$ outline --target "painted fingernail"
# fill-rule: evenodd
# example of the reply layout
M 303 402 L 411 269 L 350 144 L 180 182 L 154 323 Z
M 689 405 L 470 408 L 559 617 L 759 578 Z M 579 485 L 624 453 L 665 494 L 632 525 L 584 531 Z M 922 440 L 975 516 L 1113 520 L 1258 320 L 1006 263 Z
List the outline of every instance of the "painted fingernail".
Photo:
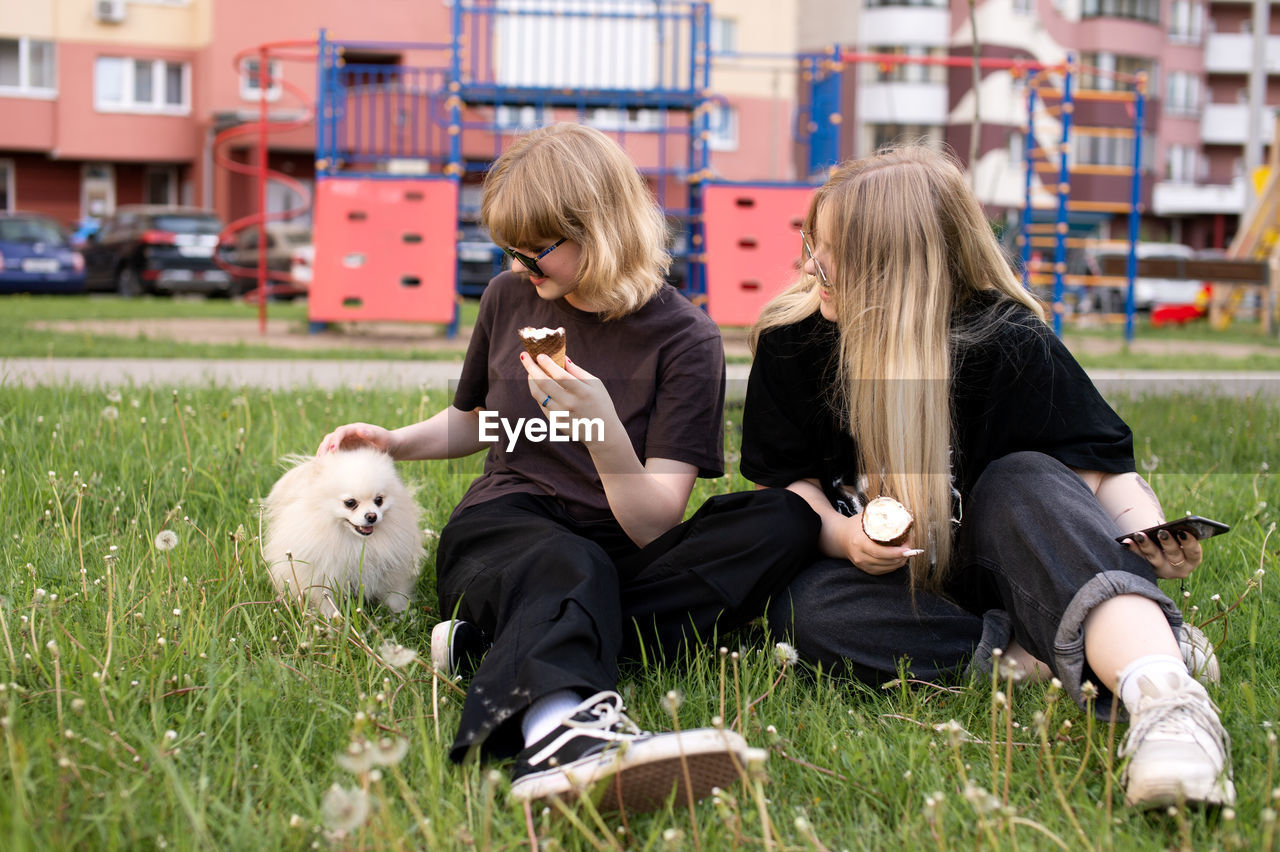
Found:
M 1138 533 L 1133 536 L 1133 540 L 1138 543 L 1145 541 L 1145 537 L 1143 533 Z
M 1165 541 L 1169 540 L 1169 534 L 1167 530 L 1160 530 L 1158 533 L 1160 540 Z

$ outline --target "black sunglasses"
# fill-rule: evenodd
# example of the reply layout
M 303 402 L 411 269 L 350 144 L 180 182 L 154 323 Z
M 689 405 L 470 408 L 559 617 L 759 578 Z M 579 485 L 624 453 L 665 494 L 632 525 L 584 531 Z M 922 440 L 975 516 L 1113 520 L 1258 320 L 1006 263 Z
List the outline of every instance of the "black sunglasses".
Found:
M 515 260 L 520 262 L 532 275 L 542 278 L 548 277 L 538 266 L 538 262 L 567 240 L 567 238 L 562 237 L 532 258 L 510 248 L 503 247 L 502 251 Z

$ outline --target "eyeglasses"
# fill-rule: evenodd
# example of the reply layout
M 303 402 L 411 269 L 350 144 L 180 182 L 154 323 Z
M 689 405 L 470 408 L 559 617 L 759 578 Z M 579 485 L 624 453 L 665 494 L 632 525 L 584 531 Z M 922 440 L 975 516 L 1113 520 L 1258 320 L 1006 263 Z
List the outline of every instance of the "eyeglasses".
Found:
M 542 278 L 547 277 L 538 265 L 538 261 L 544 258 L 560 245 L 565 242 L 568 238 L 562 237 L 535 256 L 531 257 L 509 248 L 502 248 L 503 252 L 523 265 L 532 275 Z
M 824 286 L 828 286 L 828 279 L 811 246 L 808 237 L 804 231 L 800 230 L 803 248 L 807 259 L 812 261 L 817 272 L 820 280 Z

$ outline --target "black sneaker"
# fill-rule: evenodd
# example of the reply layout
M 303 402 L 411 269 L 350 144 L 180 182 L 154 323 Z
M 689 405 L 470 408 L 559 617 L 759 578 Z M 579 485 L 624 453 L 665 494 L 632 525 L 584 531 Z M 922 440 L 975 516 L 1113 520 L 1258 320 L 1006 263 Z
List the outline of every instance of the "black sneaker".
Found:
M 433 666 L 447 677 L 468 677 L 474 672 L 489 644 L 483 632 L 471 623 L 461 620 L 445 620 L 434 626 L 431 636 L 431 655 Z
M 748 767 L 763 764 L 768 754 L 762 749 L 752 749 L 738 733 L 721 729 L 702 729 L 658 734 L 642 731 L 626 716 L 620 695 L 606 690 L 583 701 L 555 730 L 517 755 L 510 792 L 515 799 L 537 800 L 560 796 L 589 795 L 600 810 L 638 813 L 662 808 L 674 792 L 677 805 L 689 797 L 686 779 L 695 799 L 705 798 L 716 787 L 726 788 L 742 777 Z

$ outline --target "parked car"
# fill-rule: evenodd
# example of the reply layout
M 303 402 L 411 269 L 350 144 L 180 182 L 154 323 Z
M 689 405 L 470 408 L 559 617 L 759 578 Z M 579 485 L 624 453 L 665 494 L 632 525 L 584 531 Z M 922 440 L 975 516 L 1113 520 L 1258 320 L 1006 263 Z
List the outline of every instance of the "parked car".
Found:
M 505 255 L 491 240 L 486 230 L 479 223 L 463 221 L 459 226 L 457 249 L 457 278 L 459 294 L 465 297 L 478 298 L 483 292 L 489 281 L 503 270 Z
M 268 294 L 274 298 L 291 298 L 306 294 L 311 281 L 314 252 L 311 232 L 307 227 L 283 223 L 269 223 L 266 228 L 267 244 L 267 271 L 277 274 L 268 280 Z M 224 259 L 234 267 L 232 291 L 236 294 L 246 293 L 257 288 L 256 270 L 258 265 L 259 229 L 255 224 L 238 231 L 232 249 Z
M 71 247 L 69 235 L 55 220 L 38 214 L 24 213 L 0 213 L 0 292 L 63 293 L 79 293 L 85 289 L 85 259 Z
M 1194 304 L 1203 286 L 1202 281 L 1138 277 L 1134 282 L 1134 301 L 1136 310 L 1149 311 L 1158 305 Z M 1111 274 L 1122 274 L 1129 251 L 1129 243 L 1120 241 L 1085 250 L 1085 263 L 1090 274 L 1099 275 L 1115 269 Z M 1192 259 L 1196 253 L 1186 245 L 1174 243 L 1138 242 L 1135 253 L 1138 259 Z M 1127 295 L 1125 286 L 1093 288 L 1093 294 L 1103 312 L 1124 312 Z
M 217 266 L 214 255 L 220 250 L 218 237 L 223 225 L 213 211 L 164 205 L 125 205 L 105 219 L 100 230 L 90 236 L 84 250 L 88 287 L 92 290 L 113 290 L 126 297 L 152 293 L 190 292 L 229 295 L 233 286 L 230 274 Z

